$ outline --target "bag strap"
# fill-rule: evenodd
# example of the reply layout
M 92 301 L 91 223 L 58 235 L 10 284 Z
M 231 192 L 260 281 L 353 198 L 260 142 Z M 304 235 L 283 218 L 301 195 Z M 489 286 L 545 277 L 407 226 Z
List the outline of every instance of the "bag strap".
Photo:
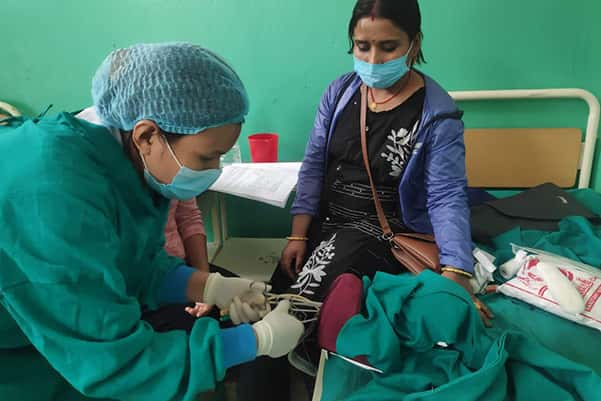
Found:
M 363 83 L 360 88 L 361 96 L 360 125 L 361 140 L 362 154 L 364 163 L 369 179 L 373 198 L 379 222 L 383 231 L 383 238 L 389 240 L 393 238 L 394 234 L 391 229 L 382 207 L 382 206 L 375 187 L 370 167 L 367 145 L 366 123 L 367 107 L 367 88 Z

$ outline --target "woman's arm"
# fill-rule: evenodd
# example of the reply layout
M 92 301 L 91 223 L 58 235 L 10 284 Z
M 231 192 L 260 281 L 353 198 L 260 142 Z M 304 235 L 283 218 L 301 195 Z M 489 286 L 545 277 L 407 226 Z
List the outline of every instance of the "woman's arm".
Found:
M 207 241 L 206 236 L 199 234 L 188 237 L 184 241 L 184 246 L 186 254 L 186 261 L 189 265 L 194 267 L 202 271 L 207 272 L 209 271 L 208 253 L 207 246 Z
M 313 218 L 311 215 L 304 214 L 294 215 L 292 222 L 292 228 L 291 232 L 290 237 L 306 237 L 308 233 L 309 228 Z
M 444 266 L 451 266 L 457 269 L 471 274 L 473 270 L 472 244 L 469 220 L 469 211 L 467 199 L 467 182 L 465 164 L 465 148 L 463 138 L 463 123 L 460 119 L 447 118 L 435 122 L 433 127 L 425 157 L 425 182 L 427 197 L 427 208 L 440 254 L 440 263 Z
M 319 210 L 320 199 L 323 180 L 328 136 L 337 101 L 342 91 L 348 88 L 348 83 L 351 78 L 351 74 L 348 74 L 331 83 L 322 96 L 316 115 L 311 133 L 306 147 L 302 165 L 299 174 L 295 200 L 290 211 L 293 215 L 306 214 L 317 217 Z
M 313 216 L 306 214 L 298 214 L 293 217 L 292 228 L 290 237 L 296 239 L 291 239 L 282 253 L 280 265 L 293 280 L 301 268 L 306 255 L 307 245 L 307 235 Z
M 467 182 L 465 164 L 465 147 L 463 137 L 463 122 L 458 119 L 448 118 L 435 122 L 425 161 L 425 170 L 428 213 L 430 217 L 438 247 L 440 251 L 440 262 L 443 267 L 442 275 L 460 285 L 471 295 L 475 305 L 485 325 L 490 326 L 490 319 L 495 317 L 485 304 L 473 296 L 473 292 L 469 282 L 473 269 L 472 245 L 467 196 Z
M 184 201 L 179 201 L 175 213 L 176 224 L 184 245 L 187 264 L 203 271 L 208 271 L 209 267 L 207 245 L 206 235 L 202 218 L 202 214 L 195 199 Z

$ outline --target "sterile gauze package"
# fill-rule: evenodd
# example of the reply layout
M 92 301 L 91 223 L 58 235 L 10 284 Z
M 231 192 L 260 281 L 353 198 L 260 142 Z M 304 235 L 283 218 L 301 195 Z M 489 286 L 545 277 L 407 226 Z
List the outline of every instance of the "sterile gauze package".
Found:
M 518 255 L 521 265 L 514 278 L 499 286 L 497 291 L 511 297 L 521 300 L 554 314 L 578 323 L 584 325 L 601 330 L 601 270 L 597 268 L 546 252 L 530 248 L 514 247 L 514 251 L 523 251 Z M 527 252 L 528 256 L 524 258 L 524 252 Z

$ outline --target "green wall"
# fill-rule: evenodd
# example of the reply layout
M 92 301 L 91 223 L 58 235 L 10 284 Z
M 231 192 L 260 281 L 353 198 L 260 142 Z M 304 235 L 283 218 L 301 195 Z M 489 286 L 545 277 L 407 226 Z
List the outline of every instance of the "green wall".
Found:
M 96 67 L 110 50 L 137 42 L 187 40 L 206 46 L 220 53 L 233 64 L 246 84 L 251 98 L 251 111 L 243 130 L 242 147 L 244 159 L 249 157 L 245 137 L 252 132 L 275 131 L 281 135 L 280 160 L 289 161 L 301 159 L 321 93 L 331 80 L 352 68 L 345 31 L 354 0 L 144 0 L 66 1 L 3 0 L 0 4 L 0 35 L 3 39 L 0 49 L 0 99 L 14 104 L 28 114 L 37 114 L 52 102 L 54 111 L 78 109 L 90 103 L 89 84 Z M 597 0 L 422 0 L 424 50 L 428 63 L 422 68 L 449 90 L 582 87 L 601 97 L 601 24 L 601 3 Z M 466 125 L 473 127 L 502 126 L 575 126 L 583 128 L 587 110 L 583 101 L 546 101 L 464 104 Z M 287 232 L 288 216 L 286 211 L 241 200 L 227 198 L 231 235 L 282 235 Z M 592 187 L 601 191 L 601 162 L 597 156 Z M 248 217 L 269 214 L 270 219 Z

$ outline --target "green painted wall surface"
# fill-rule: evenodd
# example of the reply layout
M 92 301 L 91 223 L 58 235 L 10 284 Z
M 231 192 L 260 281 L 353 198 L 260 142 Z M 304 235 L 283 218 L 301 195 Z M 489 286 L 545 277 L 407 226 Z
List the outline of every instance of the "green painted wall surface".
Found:
M 52 102 L 54 111 L 78 109 L 90 104 L 89 85 L 95 69 L 110 50 L 138 42 L 186 40 L 206 46 L 218 52 L 233 64 L 246 84 L 251 98 L 251 111 L 243 130 L 241 145 L 244 158 L 249 159 L 245 136 L 255 132 L 269 131 L 280 133 L 280 160 L 285 161 L 301 160 L 320 95 L 331 80 L 352 68 L 345 31 L 354 0 L 142 0 L 66 1 L 1 0 L 0 5 L 0 35 L 3 39 L 0 49 L 0 99 L 14 104 L 27 114 L 37 114 Z M 434 77 L 448 90 L 582 87 L 601 97 L 601 3 L 597 0 L 422 0 L 423 28 L 425 35 L 424 50 L 428 63 L 422 69 Z M 584 129 L 587 107 L 580 101 L 487 102 L 460 105 L 466 110 L 465 121 L 469 127 L 574 126 Z M 284 235 L 288 229 L 288 211 L 228 197 L 228 218 L 232 235 Z M 596 158 L 592 186 L 601 191 L 601 162 Z

